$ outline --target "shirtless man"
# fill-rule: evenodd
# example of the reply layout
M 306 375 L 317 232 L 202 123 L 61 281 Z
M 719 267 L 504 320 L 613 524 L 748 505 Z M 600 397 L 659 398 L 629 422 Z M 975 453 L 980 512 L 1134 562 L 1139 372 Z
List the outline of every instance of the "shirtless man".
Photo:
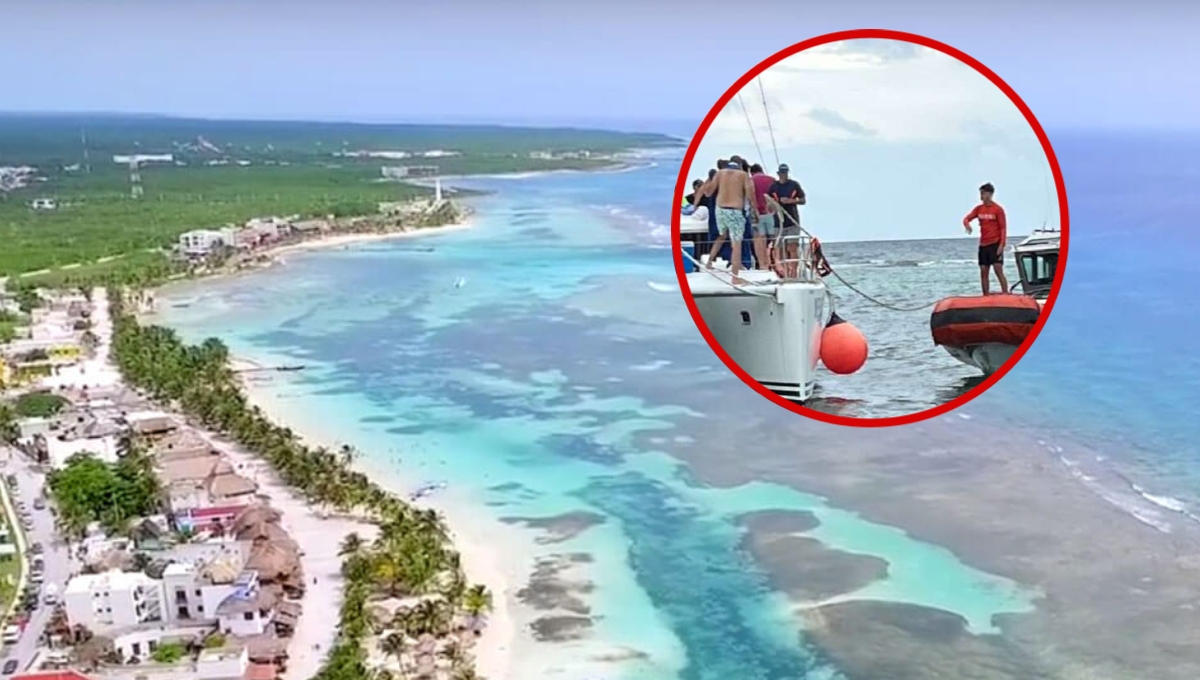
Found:
M 754 188 L 750 175 L 743 170 L 741 160 L 729 160 L 701 190 L 706 194 L 716 193 L 717 218 L 719 234 L 710 252 L 710 257 L 707 267 L 712 268 L 712 257 L 719 253 L 727 236 L 731 239 L 731 271 L 734 283 L 744 283 L 738 276 L 742 266 L 741 242 L 745 234 L 747 216 L 745 208 L 748 203 L 752 203 Z M 753 226 L 759 224 L 757 211 L 751 210 L 750 217 Z

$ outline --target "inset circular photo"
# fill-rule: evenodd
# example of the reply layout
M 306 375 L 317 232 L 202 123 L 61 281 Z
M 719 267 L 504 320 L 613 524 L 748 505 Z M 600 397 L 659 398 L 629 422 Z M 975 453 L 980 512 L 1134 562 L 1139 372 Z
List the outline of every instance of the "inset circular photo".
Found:
M 959 50 L 917 35 L 883 30 L 859 30 L 826 35 L 802 42 L 767 58 L 732 85 L 708 113 L 689 146 L 678 178 L 672 222 L 680 290 L 697 326 L 723 364 L 764 397 L 799 414 L 832 423 L 869 427 L 916 422 L 961 406 L 993 385 L 1022 358 L 1048 319 L 1065 272 L 1069 221 L 1064 183 L 1050 141 L 1028 106 L 997 74 Z

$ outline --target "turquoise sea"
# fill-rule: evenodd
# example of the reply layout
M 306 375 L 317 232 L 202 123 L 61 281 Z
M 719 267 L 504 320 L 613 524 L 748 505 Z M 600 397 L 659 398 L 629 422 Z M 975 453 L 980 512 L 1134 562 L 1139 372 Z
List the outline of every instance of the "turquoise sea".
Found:
M 1040 592 L 968 566 L 950 551 L 771 479 L 756 462 L 771 447 L 772 465 L 804 465 L 804 432 L 832 433 L 766 402 L 728 373 L 701 339 L 678 296 L 646 285 L 674 281 L 667 226 L 679 152 L 647 153 L 645 166 L 624 172 L 471 179 L 462 185 L 496 192 L 477 200 L 473 229 L 444 235 L 287 255 L 287 266 L 166 292 L 161 304 L 166 320 L 191 340 L 218 335 L 238 354 L 268 363 L 304 363 L 307 368 L 269 387 L 289 411 L 358 446 L 374 465 L 394 470 L 409 488 L 443 482 L 475 512 L 507 523 L 527 536 L 538 565 L 527 582 L 510 584 L 525 643 L 513 677 L 772 680 L 840 677 L 840 670 L 800 627 L 813 624 L 795 609 L 812 603 L 787 596 L 746 547 L 755 512 L 790 511 L 791 535 L 812 538 L 823 551 L 883 562 L 884 572 L 840 582 L 814 601 L 893 601 L 957 613 L 973 634 L 997 633 L 995 615 L 1031 611 Z M 1112 454 L 1111 471 L 1154 489 L 1161 479 L 1143 458 L 1166 447 L 1165 461 L 1194 467 L 1195 418 L 1147 431 L 1148 418 L 1182 415 L 1182 407 L 1156 390 L 1197 388 L 1195 353 L 1172 356 L 1173 369 L 1151 347 L 1182 350 L 1180 339 L 1154 330 L 1169 306 L 1197 304 L 1169 297 L 1184 281 L 1181 258 L 1161 242 L 1177 238 L 1166 225 L 1145 225 L 1147 244 L 1123 251 L 1130 267 L 1148 263 L 1154 252 L 1164 265 L 1137 276 L 1101 255 L 1135 214 L 1098 212 L 1086 198 L 1104 182 L 1084 141 L 1059 149 L 1073 200 L 1073 246 L 1063 298 L 1033 352 L 996 388 L 963 411 L 994 426 L 1045 429 L 1060 443 L 1076 436 Z M 702 458 L 737 483 L 711 484 L 687 462 Z M 1126 441 L 1142 441 L 1147 453 L 1120 458 Z M 1186 486 L 1175 481 L 1169 503 L 1187 504 Z M 1119 321 L 1103 315 L 1115 296 L 1124 303 Z M 1130 353 L 1116 349 L 1125 339 L 1139 346 Z M 1147 394 L 1130 405 L 1128 394 Z

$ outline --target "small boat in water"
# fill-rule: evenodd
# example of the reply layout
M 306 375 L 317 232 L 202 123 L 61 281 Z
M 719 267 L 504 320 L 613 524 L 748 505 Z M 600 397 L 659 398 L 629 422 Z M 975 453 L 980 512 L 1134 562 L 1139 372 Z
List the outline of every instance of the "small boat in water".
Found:
M 1005 364 L 1034 328 L 1040 315 L 1041 305 L 1031 297 L 1017 294 L 1002 294 L 982 296 L 952 297 L 941 300 L 934 306 L 930 323 L 934 343 L 944 348 L 953 357 L 966 364 L 979 368 L 985 375 L 989 375 Z
M 1060 247 L 1060 230 L 1041 229 L 1034 232 L 1013 249 L 1019 271 L 1021 288 L 1025 295 L 1031 296 L 1040 303 L 1044 304 L 1050 293 L 1056 273 Z
M 1019 284 L 1024 294 L 1011 294 L 945 298 L 934 307 L 930 322 L 934 343 L 944 348 L 953 357 L 990 375 L 1003 366 L 1033 330 L 1051 290 L 1055 276 L 1060 246 L 1060 230 L 1038 229 L 1013 248 L 1021 280 Z

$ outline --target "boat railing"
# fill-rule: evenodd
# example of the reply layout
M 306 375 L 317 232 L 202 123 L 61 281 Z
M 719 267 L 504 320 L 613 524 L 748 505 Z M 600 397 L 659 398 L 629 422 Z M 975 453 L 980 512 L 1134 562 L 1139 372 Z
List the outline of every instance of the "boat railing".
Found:
M 770 281 L 750 280 L 746 285 L 773 285 L 782 282 L 820 282 L 815 254 L 813 250 L 813 238 L 801 226 L 797 232 L 799 226 L 779 203 L 767 196 L 768 205 L 773 208 L 776 226 L 773 237 L 768 237 L 766 245 L 770 250 L 772 269 L 778 277 Z M 711 261 L 711 250 L 716 240 L 709 237 L 708 230 L 681 229 L 681 241 L 693 243 L 693 251 L 690 256 L 701 270 Z M 743 241 L 748 243 L 757 268 L 765 270 L 765 266 L 757 262 L 753 236 L 748 231 Z M 724 244 L 730 244 L 729 240 L 725 239 Z

